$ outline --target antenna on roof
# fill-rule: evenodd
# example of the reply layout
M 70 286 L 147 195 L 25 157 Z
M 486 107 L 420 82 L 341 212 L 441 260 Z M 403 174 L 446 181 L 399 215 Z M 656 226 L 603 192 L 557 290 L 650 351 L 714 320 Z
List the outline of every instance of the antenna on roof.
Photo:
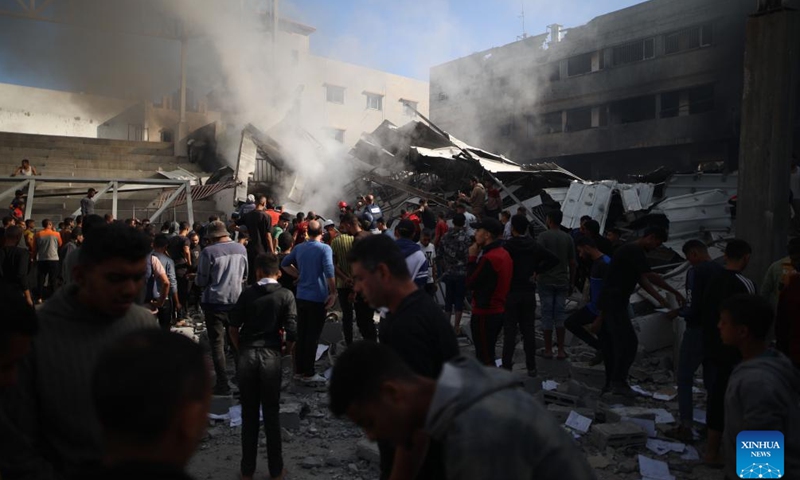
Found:
M 522 35 L 518 36 L 517 35 L 517 40 L 522 40 L 527 38 L 528 36 L 526 31 L 525 20 L 525 9 L 524 11 L 525 0 L 521 0 L 521 13 L 518 18 L 522 19 L 521 20 L 522 26 Z

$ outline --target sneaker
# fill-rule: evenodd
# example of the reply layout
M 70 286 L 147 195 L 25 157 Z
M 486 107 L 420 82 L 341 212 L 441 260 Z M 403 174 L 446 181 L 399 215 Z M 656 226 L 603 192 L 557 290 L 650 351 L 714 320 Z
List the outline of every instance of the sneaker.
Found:
M 327 379 L 317 373 L 310 377 L 302 377 L 300 381 L 306 384 L 310 384 L 327 383 Z

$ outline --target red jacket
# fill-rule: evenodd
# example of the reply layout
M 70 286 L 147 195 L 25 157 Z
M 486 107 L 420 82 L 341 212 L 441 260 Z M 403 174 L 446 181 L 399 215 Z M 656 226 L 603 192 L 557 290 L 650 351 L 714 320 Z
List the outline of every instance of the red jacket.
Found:
M 513 262 L 508 252 L 502 246 L 499 240 L 483 248 L 480 258 L 473 256 L 468 257 L 466 285 L 473 291 L 472 309 L 474 314 L 485 315 L 500 314 L 504 313 L 506 300 L 510 288 L 513 271 Z

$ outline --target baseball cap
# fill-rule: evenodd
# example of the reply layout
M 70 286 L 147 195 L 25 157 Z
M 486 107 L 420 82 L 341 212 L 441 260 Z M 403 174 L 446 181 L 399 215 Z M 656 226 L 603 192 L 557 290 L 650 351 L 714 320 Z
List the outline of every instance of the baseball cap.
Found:
M 480 222 L 470 224 L 471 227 L 476 230 L 481 229 L 485 230 L 494 236 L 498 237 L 502 235 L 504 227 L 500 221 L 494 218 L 485 218 Z
M 280 220 L 289 221 L 293 220 L 292 219 L 292 215 L 287 212 L 282 212 L 280 215 Z
M 225 237 L 230 235 L 224 223 L 220 221 L 215 221 L 210 223 L 207 227 L 206 238 L 218 238 Z

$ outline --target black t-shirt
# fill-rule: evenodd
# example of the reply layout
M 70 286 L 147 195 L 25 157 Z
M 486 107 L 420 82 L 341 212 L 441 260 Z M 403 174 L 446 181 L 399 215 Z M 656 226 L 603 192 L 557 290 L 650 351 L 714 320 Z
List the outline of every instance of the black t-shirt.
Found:
M 458 343 L 453 330 L 442 310 L 430 296 L 420 289 L 407 297 L 402 301 L 396 312 L 388 314 L 380 323 L 380 341 L 394 349 L 416 374 L 435 379 L 439 376 L 444 363 L 456 357 L 459 352 Z
M 23 248 L 4 246 L 0 250 L 0 280 L 22 292 L 29 288 L 27 279 L 30 256 L 29 250 Z
M 272 227 L 271 217 L 261 210 L 253 210 L 242 217 L 237 223 L 237 225 L 243 225 L 247 227 L 249 239 L 247 247 L 257 253 L 266 253 L 269 251 L 266 242 L 266 236 L 268 232 L 271 233 Z
M 420 215 L 422 223 L 425 229 L 430 230 L 434 230 L 436 226 L 436 221 L 437 223 L 436 217 L 432 211 L 428 208 L 425 208 Z
M 650 269 L 644 249 L 635 242 L 631 242 L 618 248 L 614 254 L 610 263 L 600 298 L 599 306 L 601 310 L 627 308 L 630 297 L 634 291 L 641 275 L 650 272 Z
M 727 348 L 723 346 L 718 327 L 720 316 L 720 308 L 722 303 L 729 298 L 738 294 L 756 294 L 756 285 L 741 273 L 725 269 L 721 269 L 711 276 L 709 283 L 705 290 L 700 306 L 700 320 L 702 324 L 704 340 L 704 350 L 706 357 L 729 358 L 737 358 L 736 352 L 731 348 Z
M 169 256 L 173 261 L 177 270 L 186 269 L 187 265 L 186 259 L 184 255 L 184 247 L 191 247 L 191 241 L 185 236 L 177 235 L 169 239 L 168 252 Z

